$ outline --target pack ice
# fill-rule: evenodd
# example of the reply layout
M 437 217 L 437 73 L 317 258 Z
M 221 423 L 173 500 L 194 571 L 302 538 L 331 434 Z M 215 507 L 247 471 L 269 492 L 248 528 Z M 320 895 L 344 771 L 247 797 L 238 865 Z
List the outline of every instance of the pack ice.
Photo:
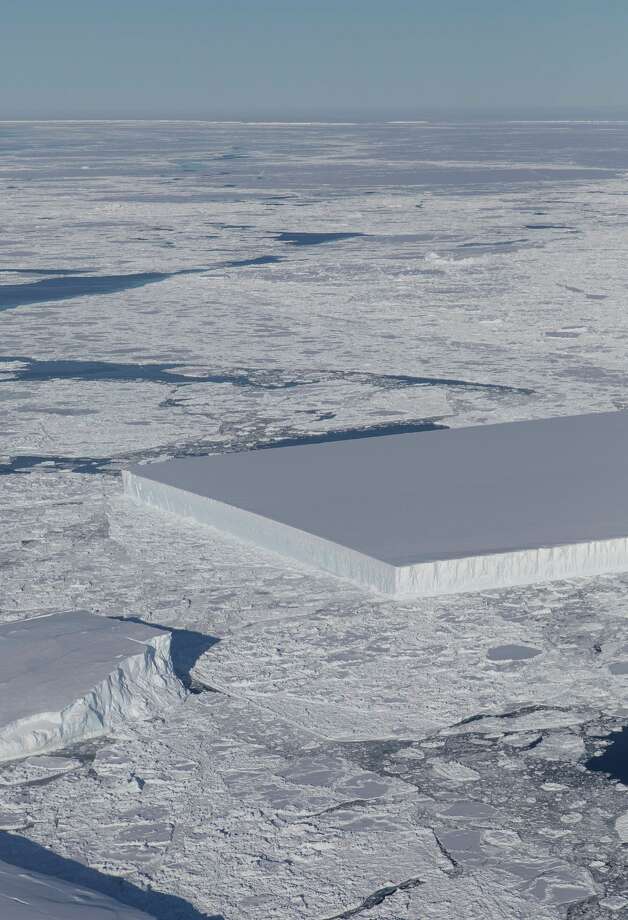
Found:
M 133 466 L 123 474 L 126 492 L 136 500 L 221 529 L 253 543 L 390 595 L 433 595 L 628 570 L 628 411 L 613 412 L 263 450 Z
M 0 861 L 0 915 L 3 920 L 150 920 L 149 914 L 119 903 L 102 894 L 86 890 L 68 882 L 25 869 Z
M 112 728 L 128 720 L 144 718 L 170 702 L 182 698 L 186 692 L 173 670 L 170 652 L 171 633 L 148 625 L 78 612 L 70 612 L 37 617 L 0 626 L 0 762 L 59 748 L 107 733 Z

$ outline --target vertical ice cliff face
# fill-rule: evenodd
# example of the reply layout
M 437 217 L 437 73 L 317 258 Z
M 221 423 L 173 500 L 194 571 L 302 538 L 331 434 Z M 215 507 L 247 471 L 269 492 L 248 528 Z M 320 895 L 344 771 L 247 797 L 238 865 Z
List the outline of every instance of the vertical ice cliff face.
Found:
M 616 539 L 586 541 L 565 545 L 534 548 L 520 551 L 487 554 L 400 567 L 396 569 L 395 595 L 400 596 L 436 596 L 464 592 L 534 584 L 540 582 L 624 572 L 628 570 L 628 538 L 621 537 Z
M 129 721 L 144 718 L 185 697 L 185 690 L 173 670 L 170 633 L 145 625 L 76 613 L 37 618 L 0 627 L 0 684 L 3 692 L 0 701 L 0 762 L 61 748 L 77 742 L 103 735 Z M 21 653 L 24 659 L 24 668 L 18 668 Z

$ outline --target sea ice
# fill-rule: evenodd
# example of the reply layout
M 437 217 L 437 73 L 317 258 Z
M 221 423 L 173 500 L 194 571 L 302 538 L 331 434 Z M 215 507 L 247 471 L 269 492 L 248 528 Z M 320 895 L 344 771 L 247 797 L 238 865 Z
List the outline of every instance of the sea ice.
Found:
M 182 698 L 185 692 L 173 669 L 170 653 L 171 633 L 145 624 L 97 616 L 81 612 L 71 612 L 37 617 L 0 626 L 0 762 L 55 749 L 104 734 L 115 724 L 144 717 L 163 707 L 164 703 Z
M 628 570 L 628 472 L 624 460 L 628 446 L 628 412 L 614 412 L 275 449 L 137 465 L 124 472 L 125 491 L 144 503 L 222 529 L 247 540 L 388 594 L 429 596 Z
M 0 772 L 1 812 L 23 841 L 105 874 L 112 897 L 119 877 L 174 896 L 180 910 L 161 906 L 159 917 L 224 916 L 226 920 L 309 920 L 314 916 L 420 917 L 424 920 L 546 920 L 626 911 L 617 820 L 627 809 L 620 748 L 626 677 L 608 666 L 624 659 L 627 576 L 537 585 L 522 589 L 398 602 L 295 566 L 184 520 L 165 520 L 120 498 L 115 468 L 141 461 L 249 450 L 262 443 L 433 419 L 460 426 L 608 411 L 626 406 L 628 123 L 563 123 L 284 125 L 141 122 L 13 123 L 2 157 L 6 234 L 0 283 L 27 283 L 60 270 L 94 277 L 162 271 L 170 279 L 109 294 L 33 303 L 1 311 L 0 399 L 9 419 L 0 453 L 8 459 L 0 479 L 0 621 L 53 609 L 132 610 L 186 632 L 217 637 L 192 677 L 221 692 L 197 692 L 158 719 L 133 723 L 97 748 L 94 759 L 39 755 L 5 764 Z M 581 734 L 589 748 L 612 731 L 616 740 L 588 764 L 532 757 L 537 743 L 567 729 Z M 276 238 L 280 230 L 363 231 L 348 241 L 296 247 Z M 481 828 L 480 851 L 439 852 L 443 832 Z M 543 654 L 520 661 L 491 661 L 487 649 L 509 644 L 538 648 Z M 455 783 L 433 770 L 435 760 L 463 764 L 481 775 L 475 782 Z M 496 812 L 489 819 L 443 814 L 464 797 Z M 308 785 L 304 759 L 336 766 L 324 786 Z M 373 893 L 416 877 L 424 884 L 398 890 L 375 907 Z M 556 906 L 568 884 L 585 900 L 581 907 Z M 526 229 L 541 222 L 574 227 L 578 231 Z M 571 867 L 571 879 L 556 880 L 555 866 Z M 378 778 L 388 791 L 365 801 Z M 580 823 L 564 824 L 561 815 L 582 813 Z M 149 913 L 157 899 L 133 901 Z M 205 265 L 212 274 L 182 274 Z

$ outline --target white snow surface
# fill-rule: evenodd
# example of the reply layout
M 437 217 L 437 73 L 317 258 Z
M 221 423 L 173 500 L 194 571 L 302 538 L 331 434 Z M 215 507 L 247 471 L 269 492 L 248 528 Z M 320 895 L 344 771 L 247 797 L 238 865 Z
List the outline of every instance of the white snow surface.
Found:
M 171 634 L 150 625 L 95 616 L 86 612 L 65 612 L 0 625 L 0 761 L 7 761 L 39 752 L 50 751 L 103 735 L 126 722 L 156 713 L 185 694 L 182 684 L 174 673 L 170 653 Z
M 393 595 L 431 595 L 500 587 L 628 569 L 628 411 L 452 430 L 404 434 L 134 466 L 123 474 L 127 493 L 149 505 L 219 527 L 262 546 Z
M 0 917 L 4 920 L 149 920 L 149 914 L 124 905 L 102 894 L 88 890 L 59 879 L 21 868 L 0 860 Z

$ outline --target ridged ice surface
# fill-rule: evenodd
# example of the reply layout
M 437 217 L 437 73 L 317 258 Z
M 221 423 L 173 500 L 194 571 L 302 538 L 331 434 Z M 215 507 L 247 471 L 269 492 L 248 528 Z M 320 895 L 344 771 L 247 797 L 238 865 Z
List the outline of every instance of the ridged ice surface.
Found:
M 392 594 L 434 594 L 527 583 L 565 577 L 626 570 L 628 563 L 628 412 L 617 412 L 442 431 L 416 433 L 171 461 L 134 467 L 124 475 L 127 492 L 147 504 L 216 526 L 268 548 Z
M 169 702 L 184 697 L 183 687 L 174 673 L 170 653 L 171 633 L 147 625 L 74 612 L 39 617 L 0 626 L 0 761 L 6 761 L 40 752 L 53 750 L 105 734 L 114 726 L 158 712 Z

